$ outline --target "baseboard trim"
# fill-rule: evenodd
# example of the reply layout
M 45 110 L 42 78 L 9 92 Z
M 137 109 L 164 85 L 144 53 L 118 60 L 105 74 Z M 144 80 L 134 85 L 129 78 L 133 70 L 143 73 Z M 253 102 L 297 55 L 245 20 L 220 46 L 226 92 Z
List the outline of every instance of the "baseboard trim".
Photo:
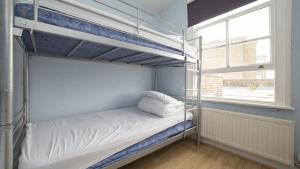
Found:
M 278 162 L 266 159 L 241 150 L 239 150 L 230 146 L 225 145 L 221 143 L 219 143 L 215 141 L 204 138 L 202 138 L 201 141 L 202 143 L 218 148 L 232 153 L 240 156 L 247 159 L 260 163 L 264 165 L 269 166 L 273 168 L 280 169 L 297 169 L 296 167 L 288 166 L 278 163 Z

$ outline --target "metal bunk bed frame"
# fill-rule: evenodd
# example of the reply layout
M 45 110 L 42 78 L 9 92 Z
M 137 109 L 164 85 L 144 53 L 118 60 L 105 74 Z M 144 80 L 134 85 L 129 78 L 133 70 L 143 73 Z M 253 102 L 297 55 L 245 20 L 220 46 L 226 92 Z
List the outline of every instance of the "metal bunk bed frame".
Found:
M 15 115 L 13 111 L 14 81 L 14 46 L 13 42 L 15 37 L 18 42 L 24 47 L 20 39 L 22 32 L 21 28 L 26 29 L 43 31 L 47 30 L 48 33 L 59 34 L 68 36 L 83 40 L 87 40 L 95 42 L 100 42 L 108 44 L 112 44 L 131 49 L 142 52 L 153 53 L 179 59 L 175 54 L 171 54 L 167 52 L 157 50 L 131 44 L 127 44 L 121 43 L 116 40 L 108 39 L 85 33 L 40 23 L 37 20 L 38 1 L 35 1 L 35 8 L 34 21 L 14 17 L 14 1 L 10 0 L 0 0 L 1 15 L 0 24 L 0 38 L 1 42 L 0 49 L 0 128 L 0 169 L 10 169 L 17 168 L 17 163 L 21 148 L 22 141 L 23 141 L 26 134 L 26 125 L 29 120 L 29 88 L 28 90 L 29 82 L 28 76 L 29 74 L 29 61 L 28 53 L 25 51 L 23 63 L 23 100 L 24 102 L 21 110 Z M 135 160 L 145 156 L 180 139 L 184 138 L 190 134 L 195 132 L 197 135 L 197 143 L 200 144 L 200 133 L 201 103 L 200 99 L 201 71 L 201 44 L 202 40 L 200 36 L 199 41 L 199 58 L 195 60 L 184 56 L 185 66 L 185 90 L 184 95 L 185 106 L 184 121 L 186 121 L 186 113 L 189 111 L 193 111 L 196 115 L 196 124 L 194 127 L 187 129 L 185 128 L 183 132 L 172 137 L 165 141 L 150 148 L 135 154 L 128 158 L 121 160 L 105 168 L 117 168 L 127 164 Z M 197 85 L 196 89 L 187 89 L 188 83 L 188 73 L 189 71 L 197 73 Z M 197 91 L 196 97 L 188 97 L 188 90 Z M 196 69 L 191 70 L 187 65 L 194 64 Z M 183 34 L 183 53 L 185 50 L 185 37 Z M 162 65 L 165 66 L 173 66 L 171 65 Z
M 84 41 L 96 43 L 100 42 L 105 45 L 114 46 L 118 48 L 124 48 L 140 52 L 167 57 L 171 59 L 175 59 L 184 61 L 184 57 L 181 55 L 157 49 L 146 47 L 139 45 L 118 40 L 96 35 L 89 33 L 79 31 L 62 27 L 49 24 L 38 21 L 38 12 L 40 8 L 42 9 L 49 10 L 50 6 L 45 8 L 38 2 L 41 0 L 33 0 L 34 10 L 33 16 L 33 20 L 23 18 L 16 16 L 14 20 L 14 26 L 22 30 L 17 30 L 18 36 L 22 33 L 23 30 L 30 30 L 30 34 L 31 40 L 33 44 L 34 53 L 38 52 L 37 51 L 37 46 L 35 41 L 35 37 L 34 31 L 50 33 L 50 34 L 57 35 L 79 40 Z M 141 36 L 142 32 L 148 32 L 150 30 L 142 28 L 142 21 L 146 22 L 137 15 L 135 18 L 136 20 L 136 25 L 131 25 L 137 32 L 132 34 L 146 39 L 145 37 Z M 83 21 L 87 20 L 88 22 L 107 27 L 106 25 L 102 25 L 86 18 L 83 19 L 74 14 L 75 18 Z M 104 16 L 107 18 L 113 20 L 118 20 L 119 23 L 130 25 L 122 20 L 114 18 L 111 16 Z M 187 45 L 184 39 L 184 35 L 176 34 L 178 36 L 182 39 L 182 50 L 183 46 Z M 58 8 L 52 11 L 64 16 L 71 16 L 66 13 L 62 12 L 57 12 Z M 99 16 L 103 15 L 91 9 L 87 8 L 88 12 L 95 13 Z M 196 63 L 196 59 L 188 56 L 188 61 Z M 70 4 L 69 0 L 61 0 L 63 4 Z M 85 7 L 79 5 L 75 2 L 75 6 L 79 6 L 75 9 L 80 9 Z M 126 31 L 115 29 L 121 32 L 127 34 L 131 34 Z M 140 11 L 144 11 L 136 7 L 137 13 L 138 15 Z M 150 31 L 154 35 L 157 33 L 154 31 Z M 127 12 L 123 14 L 128 15 Z M 174 34 L 171 30 L 169 32 Z M 78 47 L 82 44 L 81 42 Z M 115 28 L 109 27 L 111 29 Z M 98 1 L 95 2 L 99 3 Z

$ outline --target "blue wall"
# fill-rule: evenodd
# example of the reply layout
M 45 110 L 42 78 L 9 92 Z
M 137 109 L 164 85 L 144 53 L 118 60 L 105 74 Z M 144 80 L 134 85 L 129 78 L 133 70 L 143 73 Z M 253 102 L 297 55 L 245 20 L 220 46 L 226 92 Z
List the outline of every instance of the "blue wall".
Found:
M 156 90 L 160 91 L 169 95 L 176 96 L 183 96 L 184 92 L 184 80 L 183 78 L 185 74 L 183 73 L 185 73 L 183 68 L 160 68 L 158 69 L 157 70 L 157 75 Z
M 131 17 L 133 16 L 137 16 L 137 10 L 133 7 L 127 5 L 123 3 L 118 0 L 101 0 L 101 3 L 97 3 L 97 1 L 91 0 L 74 0 L 88 5 L 89 5 L 98 9 L 109 13 L 125 19 L 134 23 L 136 22 L 136 18 Z M 142 10 L 147 12 L 147 14 L 143 12 L 140 11 L 139 16 L 141 18 L 150 23 L 140 22 L 142 25 L 155 30 L 162 32 L 165 30 L 160 27 L 166 28 L 170 28 L 166 24 L 162 24 L 160 20 L 163 16 L 160 16 L 160 11 L 159 11 L 148 6 L 141 1 L 137 0 L 123 0 L 126 2 Z M 177 2 L 176 4 L 172 4 L 172 8 L 177 8 L 177 10 L 180 14 L 177 12 L 176 17 L 180 17 L 180 22 L 184 20 L 183 19 L 184 15 L 181 15 L 184 9 L 184 5 L 183 7 L 184 2 L 180 0 L 176 0 Z M 178 23 L 178 20 L 176 21 L 175 15 L 172 20 L 177 22 L 174 23 Z M 178 33 L 182 33 L 180 29 Z M 178 28 L 173 31 L 178 31 Z M 179 2 L 182 2 L 182 4 L 178 3 Z M 127 15 L 130 14 L 131 16 Z M 126 14 L 123 13 L 125 12 Z M 169 15 L 170 16 L 173 14 Z
M 142 92 L 146 90 L 151 90 L 153 86 L 153 71 L 152 69 L 134 65 L 116 64 L 84 61 L 59 58 L 33 56 L 30 60 L 30 121 L 36 121 L 57 118 L 77 114 L 93 112 L 104 110 L 136 105 L 137 101 L 141 96 Z
M 101 3 L 96 2 L 98 1 L 90 0 L 74 0 L 84 4 L 89 5 L 98 9 L 123 18 L 130 21 L 135 22 L 136 22 L 136 19 L 128 15 L 127 14 L 129 14 L 135 16 L 137 15 L 137 13 L 136 9 L 123 3 L 118 0 L 101 0 Z M 154 15 L 155 15 L 156 11 L 153 11 L 146 6 L 147 5 L 142 5 L 142 4 L 135 0 L 125 0 L 127 1 L 131 4 L 133 4 L 137 7 L 142 9 Z M 142 13 L 138 16 L 148 21 L 152 19 L 152 18 Z M 125 15 L 124 12 L 126 13 Z
M 295 140 L 295 153 L 300 155 L 300 74 L 299 76 L 300 68 L 300 18 L 300 0 L 294 0 L 293 9 L 293 32 L 292 55 L 292 89 L 293 97 L 292 95 L 293 106 L 295 109 L 295 111 L 277 111 L 264 108 L 257 108 L 227 104 L 215 103 L 205 102 L 202 104 L 206 107 L 221 109 L 240 112 L 245 113 L 254 114 L 273 117 L 291 120 L 296 121 Z M 171 69 L 169 68 L 165 68 L 158 71 L 159 75 L 159 79 L 163 80 L 157 83 L 158 90 L 165 92 L 171 95 L 179 95 L 183 93 L 183 87 L 178 84 L 183 84 L 183 69 L 175 68 Z
M 173 31 L 173 32 L 182 33 L 182 29 L 186 29 L 187 27 L 187 6 L 185 1 L 181 0 L 173 0 L 170 6 L 168 6 L 163 10 L 160 13 L 161 20 L 161 24 L 165 26 L 167 28 Z M 173 23 L 168 25 L 165 22 L 166 21 Z

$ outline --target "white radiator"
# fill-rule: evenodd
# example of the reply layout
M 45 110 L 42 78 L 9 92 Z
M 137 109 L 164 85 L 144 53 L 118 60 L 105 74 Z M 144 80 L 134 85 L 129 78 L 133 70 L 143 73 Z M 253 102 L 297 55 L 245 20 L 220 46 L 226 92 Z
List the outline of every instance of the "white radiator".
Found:
M 202 137 L 223 144 L 251 153 L 258 156 L 284 164 L 292 166 L 294 163 L 294 134 L 295 122 L 291 121 L 267 117 L 254 115 L 242 114 L 244 113 L 231 112 L 220 110 L 204 108 L 202 112 L 201 125 L 201 133 Z

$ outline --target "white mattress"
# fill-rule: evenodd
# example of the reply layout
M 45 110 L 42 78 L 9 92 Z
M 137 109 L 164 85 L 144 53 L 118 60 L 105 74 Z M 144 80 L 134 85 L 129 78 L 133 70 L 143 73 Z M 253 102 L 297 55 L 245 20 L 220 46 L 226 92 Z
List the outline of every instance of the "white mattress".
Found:
M 84 169 L 96 163 L 125 148 L 183 121 L 183 114 L 179 114 L 168 118 L 161 118 L 141 111 L 134 107 L 127 108 L 88 114 L 67 118 L 43 122 L 31 124 L 29 124 L 26 138 L 22 146 L 22 153 L 19 160 L 19 169 Z M 192 114 L 188 114 L 186 119 L 192 119 Z

